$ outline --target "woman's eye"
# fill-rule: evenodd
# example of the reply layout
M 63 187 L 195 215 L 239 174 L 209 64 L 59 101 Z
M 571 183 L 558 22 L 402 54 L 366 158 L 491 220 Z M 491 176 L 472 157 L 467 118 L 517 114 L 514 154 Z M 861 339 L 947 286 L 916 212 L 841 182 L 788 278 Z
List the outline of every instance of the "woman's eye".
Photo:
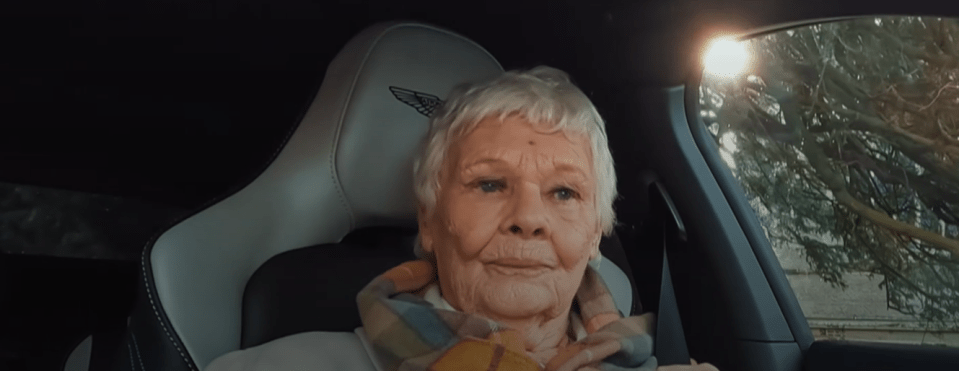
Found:
M 571 189 L 563 187 L 564 188 L 559 188 L 554 191 L 554 193 L 557 199 L 562 200 L 568 200 L 573 198 L 576 196 L 576 192 Z
M 481 190 L 486 193 L 492 193 L 500 190 L 504 187 L 502 182 L 496 181 L 480 181 L 478 185 Z

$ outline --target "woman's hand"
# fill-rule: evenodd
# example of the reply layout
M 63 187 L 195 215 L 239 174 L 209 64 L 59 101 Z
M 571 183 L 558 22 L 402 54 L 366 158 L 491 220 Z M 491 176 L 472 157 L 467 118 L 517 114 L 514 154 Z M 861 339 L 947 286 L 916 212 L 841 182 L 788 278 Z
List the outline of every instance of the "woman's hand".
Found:
M 693 359 L 691 359 L 691 365 L 677 365 L 661 366 L 657 368 L 657 371 L 720 371 L 716 367 L 708 363 L 699 364 Z

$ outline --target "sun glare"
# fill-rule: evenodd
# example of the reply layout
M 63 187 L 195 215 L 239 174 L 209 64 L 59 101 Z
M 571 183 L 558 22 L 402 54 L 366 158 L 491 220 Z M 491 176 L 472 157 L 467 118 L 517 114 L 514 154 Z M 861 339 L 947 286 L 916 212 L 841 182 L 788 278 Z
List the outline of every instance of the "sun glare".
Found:
M 720 155 L 722 159 L 727 165 L 731 170 L 736 170 L 737 168 L 733 154 L 737 152 L 738 148 L 736 141 L 735 134 L 731 132 L 727 132 L 720 137 Z
M 723 148 L 727 150 L 732 153 L 734 153 L 738 151 L 737 141 L 735 135 L 735 133 L 731 132 L 727 132 L 720 138 L 720 142 Z
M 749 60 L 749 56 L 745 47 L 742 43 L 732 40 L 721 38 L 711 42 L 704 56 L 704 64 L 705 72 L 723 78 L 735 78 L 744 71 Z

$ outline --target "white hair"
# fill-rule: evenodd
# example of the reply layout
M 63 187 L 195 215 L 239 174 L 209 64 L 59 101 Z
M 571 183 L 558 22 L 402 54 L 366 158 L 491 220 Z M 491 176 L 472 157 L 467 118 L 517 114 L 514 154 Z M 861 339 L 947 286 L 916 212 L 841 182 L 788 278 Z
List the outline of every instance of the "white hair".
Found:
M 612 156 L 608 147 L 604 123 L 597 110 L 586 95 L 572 83 L 567 73 L 549 66 L 540 66 L 527 71 L 509 71 L 490 81 L 461 85 L 454 88 L 446 102 L 434 112 L 429 122 L 430 127 L 424 145 L 414 160 L 414 188 L 418 206 L 424 208 L 427 217 L 432 216 L 440 189 L 440 173 L 451 144 L 471 133 L 480 121 L 489 117 L 498 117 L 501 121 L 510 115 L 520 115 L 537 126 L 537 130 L 546 133 L 562 132 L 569 135 L 583 135 L 589 140 L 597 188 L 594 201 L 604 235 L 611 235 L 615 221 L 613 202 L 616 197 L 616 178 Z M 417 254 L 422 254 L 417 237 Z

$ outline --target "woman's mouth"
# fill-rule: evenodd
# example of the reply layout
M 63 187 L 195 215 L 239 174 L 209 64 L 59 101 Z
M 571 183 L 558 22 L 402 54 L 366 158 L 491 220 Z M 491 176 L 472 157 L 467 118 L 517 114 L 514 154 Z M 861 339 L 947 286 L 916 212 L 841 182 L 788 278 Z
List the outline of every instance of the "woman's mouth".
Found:
M 498 259 L 486 264 L 489 269 L 502 275 L 511 276 L 535 277 L 543 274 L 549 271 L 551 267 L 544 263 L 536 261 L 511 258 Z

